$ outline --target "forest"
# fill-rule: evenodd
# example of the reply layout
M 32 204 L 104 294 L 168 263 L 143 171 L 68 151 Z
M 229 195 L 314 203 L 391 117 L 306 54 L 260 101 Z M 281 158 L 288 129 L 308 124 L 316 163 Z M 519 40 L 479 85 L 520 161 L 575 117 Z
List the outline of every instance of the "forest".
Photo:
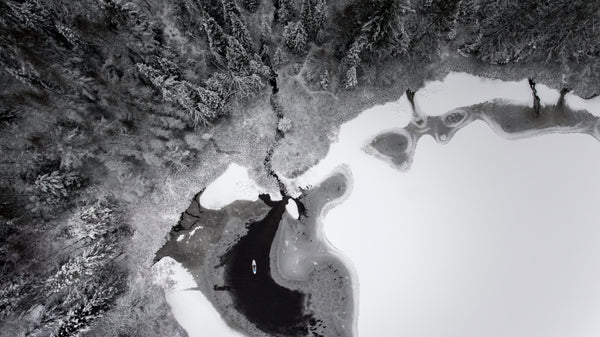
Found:
M 158 191 L 166 178 L 186 174 L 198 168 L 211 145 L 202 135 L 215 133 L 216 127 L 236 119 L 234 110 L 270 96 L 287 73 L 317 55 L 320 61 L 305 84 L 335 95 L 379 84 L 371 79 L 374 70 L 401 64 L 424 68 L 454 56 L 479 67 L 504 67 L 530 74 L 541 70 L 558 75 L 565 89 L 583 90 L 590 97 L 600 92 L 600 2 L 583 0 L 180 0 L 166 2 L 155 0 L 8 0 L 0 2 L 0 268 L 0 336 L 164 336 L 185 335 L 172 319 L 158 289 L 147 277 L 153 256 L 133 238 L 142 231 L 161 240 L 171 228 L 134 224 L 133 211 Z M 273 125 L 273 138 L 294 128 L 286 118 Z

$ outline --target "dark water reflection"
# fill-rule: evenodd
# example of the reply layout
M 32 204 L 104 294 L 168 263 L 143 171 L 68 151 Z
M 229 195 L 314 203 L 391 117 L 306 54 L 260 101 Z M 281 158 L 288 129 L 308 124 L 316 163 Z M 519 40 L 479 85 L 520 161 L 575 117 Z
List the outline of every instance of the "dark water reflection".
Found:
M 286 336 L 302 336 L 307 335 L 310 323 L 314 321 L 311 315 L 305 313 L 305 297 L 303 293 L 280 286 L 271 278 L 269 255 L 272 243 L 283 215 L 286 210 L 285 206 L 289 198 L 285 197 L 280 201 L 272 201 L 267 193 L 259 196 L 271 209 L 263 219 L 247 225 L 248 233 L 244 236 L 222 257 L 221 262 L 225 268 L 225 288 L 230 291 L 237 310 L 243 314 L 260 329 L 270 334 Z M 257 270 L 255 275 L 252 269 L 252 260 L 256 261 Z

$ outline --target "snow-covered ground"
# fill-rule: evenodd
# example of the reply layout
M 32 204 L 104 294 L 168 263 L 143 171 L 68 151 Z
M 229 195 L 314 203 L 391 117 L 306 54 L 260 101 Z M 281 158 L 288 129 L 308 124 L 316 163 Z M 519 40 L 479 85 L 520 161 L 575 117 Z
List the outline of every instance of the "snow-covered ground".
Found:
M 496 79 L 490 79 L 463 73 L 451 72 L 441 81 L 432 81 L 427 83 L 415 93 L 415 103 L 420 111 L 429 116 L 438 116 L 457 108 L 492 101 L 496 101 L 525 106 L 533 107 L 533 97 L 527 78 L 520 81 L 504 81 Z M 596 116 L 600 116 L 600 96 L 592 99 L 586 100 L 572 93 L 566 93 L 565 98 L 566 105 L 575 110 L 587 110 Z M 559 92 L 542 84 L 536 84 L 536 90 L 542 106 L 555 104 L 561 96 Z
M 249 177 L 247 168 L 234 163 L 231 163 L 224 173 L 207 186 L 204 192 L 200 197 L 200 204 L 207 209 L 219 209 L 237 200 L 244 200 L 253 201 L 258 200 L 258 195 L 265 192 Z
M 463 107 L 495 100 L 518 105 L 533 106 L 533 97 L 527 78 L 518 82 L 484 78 L 464 73 L 450 73 L 445 77 L 443 81 L 433 81 L 428 83 L 417 91 L 415 95 L 415 103 L 421 111 L 430 116 L 437 116 L 459 107 Z

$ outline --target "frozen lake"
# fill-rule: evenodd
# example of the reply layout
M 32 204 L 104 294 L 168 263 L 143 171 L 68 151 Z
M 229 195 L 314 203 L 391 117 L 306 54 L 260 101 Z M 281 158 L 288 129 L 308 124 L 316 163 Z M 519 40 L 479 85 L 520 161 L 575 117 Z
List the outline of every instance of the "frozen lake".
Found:
M 452 73 L 443 81 L 430 82 L 416 92 L 414 111 L 406 94 L 397 101 L 369 109 L 342 126 L 326 157 L 299 178 L 283 180 L 291 192 L 298 191 L 300 187 L 315 186 L 343 164 L 351 174 L 351 195 L 322 219 L 325 236 L 350 262 L 354 280 L 355 304 L 358 309 L 355 331 L 360 336 L 466 337 L 495 336 L 525 337 L 596 336 L 600 334 L 600 244 L 600 210 L 596 206 L 600 189 L 600 143 L 589 134 L 600 137 L 600 125 L 596 118 L 600 113 L 600 99 L 584 100 L 571 93 L 564 95 L 562 107 L 588 111 L 593 115 L 573 117 L 556 108 L 537 121 L 529 116 L 527 122 L 540 123 L 546 131 L 571 134 L 546 134 L 528 138 L 533 132 L 511 129 L 488 116 L 478 118 L 492 124 L 494 129 L 480 120 L 438 139 L 449 144 L 442 145 L 425 136 L 418 141 L 413 161 L 404 166 L 395 166 L 367 145 L 376 136 L 388 132 L 405 135 L 413 117 L 425 119 L 483 103 L 499 106 L 511 105 L 511 120 L 534 105 L 529 81 L 507 82 L 485 79 L 465 74 Z M 246 168 L 233 164 L 209 186 L 199 200 L 207 209 L 218 209 L 236 200 L 256 200 L 261 190 L 249 177 Z M 168 300 L 178 321 L 191 335 L 200 335 L 206 322 L 203 316 L 218 320 L 218 314 L 197 290 L 168 291 Z M 559 93 L 542 85 L 536 85 L 541 107 L 558 107 Z M 211 336 L 232 336 L 238 334 L 224 323 L 211 325 Z M 449 130 L 438 121 L 419 126 L 423 133 Z M 294 202 L 285 207 L 292 218 L 298 219 L 298 210 Z M 407 136 L 407 148 L 413 147 L 417 141 Z M 516 141 L 503 138 L 524 138 Z
M 411 169 L 402 173 L 388 163 L 364 152 L 365 147 L 375 135 L 409 126 L 413 111 L 405 94 L 399 101 L 375 107 L 342 126 L 338 138 L 323 161 L 290 184 L 299 186 L 314 185 L 338 165 L 348 165 L 353 175 L 353 192 L 346 201 L 329 212 L 323 221 L 325 235 L 352 263 L 356 273 L 359 311 L 357 330 L 359 336 L 570 336 L 597 336 L 600 332 L 597 320 L 600 309 L 600 227 L 597 222 L 600 212 L 596 206 L 600 189 L 600 145 L 596 139 L 584 134 L 549 134 L 515 141 L 502 138 L 483 122 L 477 121 L 460 130 L 447 145 L 438 144 L 430 136 L 419 140 Z M 414 96 L 417 116 L 437 116 L 461 107 L 486 102 L 529 107 L 533 105 L 532 94 L 527 81 L 511 82 L 484 79 L 466 74 L 451 74 L 443 81 L 429 83 Z M 566 94 L 565 105 L 574 109 L 586 109 L 596 117 L 600 111 L 597 99 L 585 101 L 572 94 Z M 537 85 L 541 107 L 555 105 L 560 96 L 557 91 Z M 598 136 L 598 122 L 592 134 Z M 571 132 L 577 128 L 565 128 L 563 132 Z
M 600 143 L 586 135 L 548 135 L 516 141 L 503 140 L 481 122 L 477 122 L 460 131 L 448 145 L 439 145 L 427 136 L 419 143 L 412 168 L 403 174 L 373 157 L 359 156 L 349 160 L 354 179 L 354 190 L 346 201 L 329 212 L 324 221 L 325 236 L 354 264 L 359 280 L 359 304 L 358 327 L 359 336 L 524 336 L 597 336 L 600 332 L 597 318 L 600 314 L 600 211 L 597 205 L 600 188 Z

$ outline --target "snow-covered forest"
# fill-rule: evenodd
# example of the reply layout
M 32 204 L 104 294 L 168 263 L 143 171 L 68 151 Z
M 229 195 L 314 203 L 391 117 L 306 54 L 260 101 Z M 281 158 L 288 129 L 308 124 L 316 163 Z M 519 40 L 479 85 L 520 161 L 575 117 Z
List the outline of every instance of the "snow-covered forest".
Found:
M 234 159 L 247 165 L 258 182 L 277 191 L 278 170 L 296 176 L 325 154 L 331 137 L 324 136 L 363 109 L 455 69 L 494 77 L 527 78 L 586 98 L 600 93 L 600 2 L 583 0 L 538 1 L 444 0 L 157 0 L 8 0 L 0 2 L 0 287 L 0 336 L 184 336 L 148 271 L 158 249 L 190 199 Z M 308 141 L 316 145 L 289 152 Z

